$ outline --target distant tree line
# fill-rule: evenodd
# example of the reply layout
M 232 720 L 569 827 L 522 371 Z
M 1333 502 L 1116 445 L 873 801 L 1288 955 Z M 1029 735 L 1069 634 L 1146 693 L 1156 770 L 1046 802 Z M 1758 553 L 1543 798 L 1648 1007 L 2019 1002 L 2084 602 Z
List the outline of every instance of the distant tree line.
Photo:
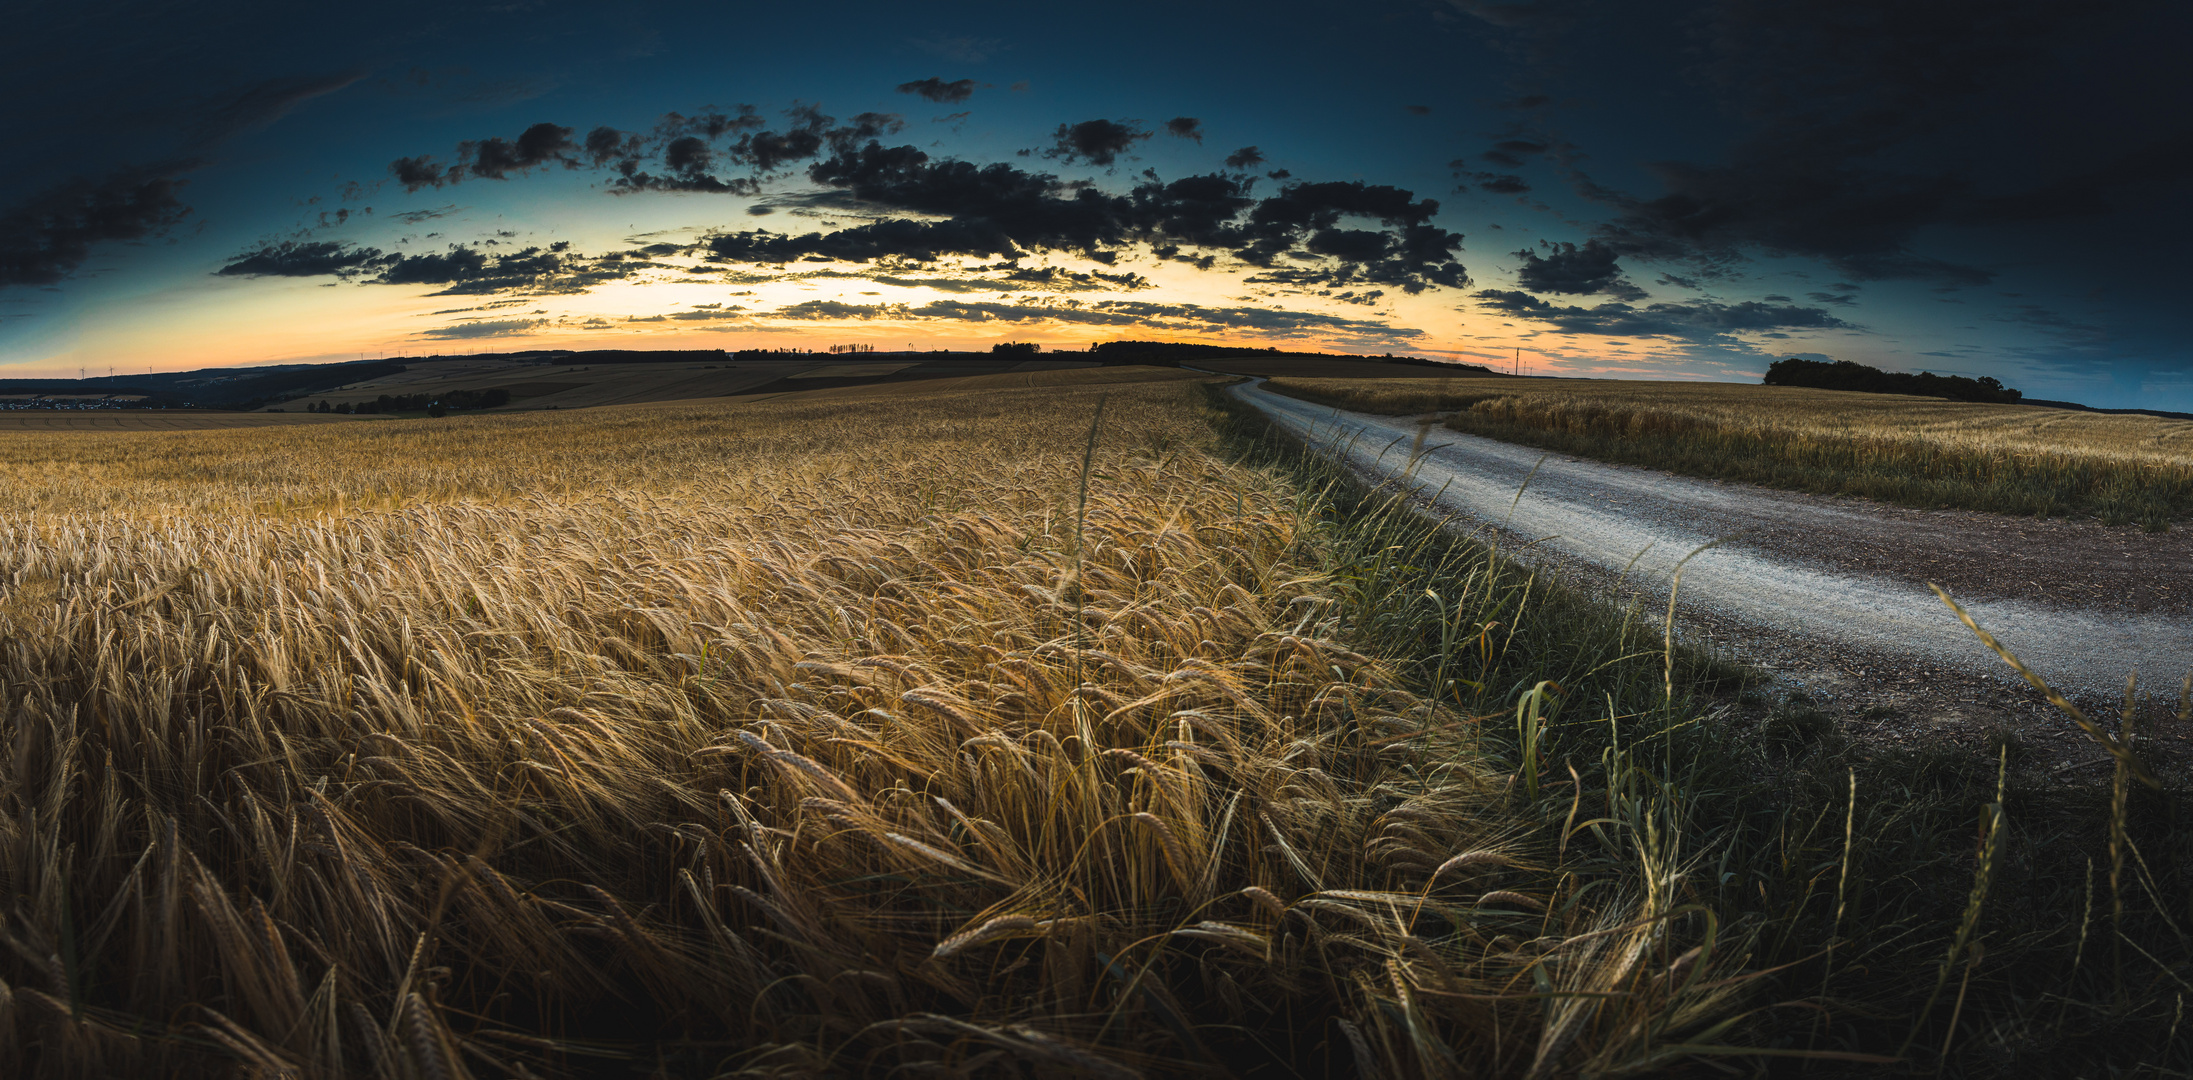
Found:
M 1190 343 L 1130 340 L 1093 343 L 1088 354 L 1106 365 L 1181 366 L 1182 362 L 1244 356 L 1288 356 L 1366 360 L 1426 367 L 1449 373 L 1459 370 L 1490 372 L 1479 365 L 1460 365 L 1417 357 L 1399 356 L 1389 353 L 1382 356 L 1365 356 L 1302 352 L 1283 352 L 1275 347 L 1251 347 Z
M 993 345 L 990 352 L 994 355 L 1013 357 L 1032 357 L 1038 355 L 1041 350 L 1040 344 L 1028 342 L 1000 342 Z
M 1277 353 L 1275 348 L 1258 349 L 1204 344 L 1150 341 L 1113 341 L 1093 344 L 1090 350 L 1092 355 L 1109 363 L 1114 356 L 1153 356 L 1170 357 L 1176 367 L 1180 359 L 1224 356 L 1248 353 Z
M 2017 403 L 2024 399 L 2021 391 L 2004 386 L 1994 377 L 1943 376 L 1924 371 L 1917 374 L 1889 372 L 1847 360 L 1829 362 L 1790 357 L 1772 363 L 1763 378 L 1764 385 L 1790 386 L 1849 391 L 1930 396 L 1970 402 Z
M 336 405 L 324 400 L 309 408 L 307 412 L 350 414 L 369 414 L 432 410 L 438 406 L 444 410 L 469 410 L 499 407 L 510 403 L 511 395 L 507 388 L 498 387 L 481 390 L 454 390 L 438 394 L 424 393 L 397 395 L 381 394 L 374 400 Z
M 707 350 L 561 350 L 494 354 L 499 359 L 560 365 L 588 366 L 610 364 L 701 363 L 722 362 L 727 358 L 724 349 Z

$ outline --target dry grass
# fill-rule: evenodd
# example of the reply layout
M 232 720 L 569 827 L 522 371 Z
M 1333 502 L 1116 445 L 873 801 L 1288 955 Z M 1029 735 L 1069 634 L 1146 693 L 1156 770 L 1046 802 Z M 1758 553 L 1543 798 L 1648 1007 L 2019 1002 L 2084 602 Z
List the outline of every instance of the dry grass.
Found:
M 1951 506 L 2027 514 L 2094 514 L 2113 524 L 2135 520 L 2154 530 L 2193 513 L 2193 421 L 1801 388 L 1699 383 L 1583 381 L 1500 381 L 1455 378 L 1399 381 L 1274 380 L 1275 391 L 1358 410 L 1394 414 L 1452 411 L 1451 428 L 1585 455 L 1795 489 L 1862 495 L 1907 505 Z
M 1363 580 L 1329 567 L 1317 500 L 1284 476 L 1218 458 L 1195 386 L 1106 373 L 1011 376 L 948 392 L 830 392 L 734 405 L 0 444 L 0 1072 L 57 1075 L 556 1075 L 641 1068 L 673 1075 L 887 1073 L 1117 1076 L 1275 1064 L 1393 1076 L 1613 1073 L 1669 1061 L 1729 1020 L 1742 950 L 1696 935 L 1678 890 L 1680 845 L 1643 841 L 1626 856 L 1619 821 L 1591 828 L 1644 885 L 1583 891 L 1515 815 L 1469 714 L 1408 692 L 1393 665 L 1355 651 L 1341 603 Z M 1494 629 L 1482 625 L 1456 655 L 1492 654 Z M 1109 394 L 1092 457 L 1085 441 L 1100 392 Z

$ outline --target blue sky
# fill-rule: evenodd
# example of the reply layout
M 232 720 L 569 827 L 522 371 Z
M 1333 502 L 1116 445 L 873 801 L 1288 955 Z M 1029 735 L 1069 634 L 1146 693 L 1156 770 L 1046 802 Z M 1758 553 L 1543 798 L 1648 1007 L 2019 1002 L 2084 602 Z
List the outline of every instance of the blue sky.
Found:
M 1338 5 L 713 5 L 399 4 L 361 10 L 181 3 L 35 9 L 4 76 L 16 167 L 0 179 L 0 374 L 45 375 L 529 347 L 948 346 L 1162 337 L 1494 361 L 1518 349 L 1537 372 L 1740 380 L 1791 354 L 2000 378 L 2034 397 L 2193 410 L 2184 263 L 2193 154 L 2183 6 L 2154 4 L 1487 3 L 1459 0 Z

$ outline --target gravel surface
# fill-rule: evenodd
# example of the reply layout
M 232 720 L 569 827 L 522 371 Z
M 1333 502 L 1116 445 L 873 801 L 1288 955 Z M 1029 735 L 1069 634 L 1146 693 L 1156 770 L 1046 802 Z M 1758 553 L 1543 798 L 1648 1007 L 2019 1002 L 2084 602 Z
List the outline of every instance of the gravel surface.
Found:
M 1258 382 L 1230 389 L 1291 432 L 1383 480 L 1407 474 L 1412 490 L 1463 526 L 1493 530 L 1522 558 L 1557 570 L 1580 585 L 1665 608 L 1668 586 L 1680 564 L 1679 627 L 1687 637 L 1708 642 L 1837 708 L 1859 733 L 1894 739 L 2002 725 L 2054 739 L 2067 727 L 1926 588 L 1930 580 L 1949 590 L 2003 644 L 2075 701 L 2100 706 L 2122 699 L 2124 677 L 2133 670 L 2175 706 L 2179 681 L 2193 666 L 2193 528 L 2155 534 L 2086 522 L 2044 521 L 1970 512 L 1909 510 L 1851 498 L 1805 495 L 1573 458 L 1432 426 L 1412 471 L 1410 453 L 1425 420 L 1351 413 L 1271 393 Z M 2174 744 L 2193 732 L 2149 729 Z M 2073 767 L 2100 751 L 2066 754 Z

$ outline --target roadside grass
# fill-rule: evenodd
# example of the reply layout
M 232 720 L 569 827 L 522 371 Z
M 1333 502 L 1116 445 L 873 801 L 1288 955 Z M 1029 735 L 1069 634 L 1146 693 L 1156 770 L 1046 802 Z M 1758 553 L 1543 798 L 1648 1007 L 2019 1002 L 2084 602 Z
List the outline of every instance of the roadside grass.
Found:
M 1906 1070 L 1957 1076 L 2185 1074 L 2193 1069 L 2185 1007 L 2193 989 L 2193 825 L 2183 790 L 2149 790 L 2120 765 L 2114 780 L 2082 790 L 2024 786 L 2008 779 L 2023 746 L 2004 735 L 1989 758 L 1946 749 L 1890 750 L 1854 744 L 1802 694 L 1773 702 L 1705 657 L 1673 656 L 1675 698 L 1659 698 L 1660 651 L 1604 667 L 1592 646 L 1620 616 L 1543 581 L 1524 669 L 1555 677 L 1567 691 L 1524 730 L 1485 728 L 1495 756 L 1520 765 L 1517 802 L 1566 855 L 1557 864 L 1584 891 L 1652 888 L 1644 845 L 1603 831 L 1612 823 L 1668 854 L 1675 903 L 1711 917 L 1722 938 L 1745 941 L 1751 1012 L 1729 1039 L 1774 1054 L 1834 1053 L 1898 1058 Z M 1359 552 L 1414 535 L 1412 573 L 1386 579 L 1380 637 L 1382 655 L 1419 657 L 1414 678 L 1423 686 L 1455 652 L 1439 638 L 1447 622 L 1429 593 L 1474 557 L 1470 541 L 1431 533 L 1430 525 L 1357 486 L 1353 499 L 1378 511 L 1351 518 Z M 2174 721 L 2176 735 L 2193 734 L 2193 677 L 2160 693 L 2128 687 L 2123 711 L 2103 732 L 2137 750 L 2143 733 Z M 1222 397 L 1259 446 L 1308 484 L 1345 492 L 1355 480 L 1329 464 L 1335 455 L 1307 454 Z M 1838 1058 L 1778 1059 L 1781 1071 L 1838 1075 Z
M 1854 495 L 1917 508 L 1950 507 L 2043 517 L 2092 515 L 2111 525 L 2136 524 L 2152 532 L 2193 515 L 2193 421 L 1799 388 L 1653 382 L 1551 381 L 1520 387 L 1514 380 L 1457 378 L 1371 381 L 1274 379 L 1268 387 L 1290 396 L 1361 411 L 1399 415 L 1451 411 L 1445 425 L 1455 430 L 1587 457 L 1799 491 Z
M 1706 1059 L 1828 1071 L 1892 1057 L 1966 1076 L 2099 1062 L 2181 1072 L 2170 996 L 2189 974 L 2187 840 L 2175 798 L 2131 786 L 2072 799 L 2001 788 L 1995 763 L 1937 754 L 1860 759 L 1800 703 L 1745 721 L 1745 672 L 1671 642 L 1652 613 L 1611 611 L 1347 478 L 1189 383 L 1112 372 L 721 404 L 129 440 L 0 441 L 0 500 L 0 1071 L 10 1075 L 885 1075 L 1629 1075 Z

